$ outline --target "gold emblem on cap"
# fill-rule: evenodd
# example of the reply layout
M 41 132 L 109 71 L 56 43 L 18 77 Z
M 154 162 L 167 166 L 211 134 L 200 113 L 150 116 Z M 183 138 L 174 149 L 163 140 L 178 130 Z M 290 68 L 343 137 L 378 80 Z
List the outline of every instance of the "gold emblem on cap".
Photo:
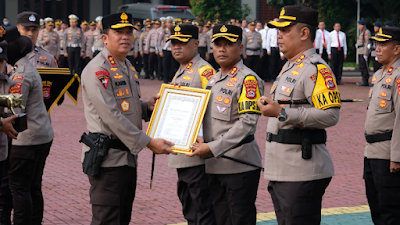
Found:
M 220 29 L 221 32 L 227 32 L 228 30 L 225 26 L 224 24 Z
M 382 28 L 379 29 L 379 34 L 383 34 Z
M 285 10 L 286 9 L 282 8 L 280 15 L 281 16 L 285 15 Z
M 175 27 L 174 30 L 174 31 L 178 32 L 182 30 L 181 29 L 179 26 L 179 25 Z
M 119 22 L 124 23 L 129 23 L 129 21 L 127 21 L 128 17 L 126 13 L 122 13 L 120 17 L 121 19 L 121 21 Z

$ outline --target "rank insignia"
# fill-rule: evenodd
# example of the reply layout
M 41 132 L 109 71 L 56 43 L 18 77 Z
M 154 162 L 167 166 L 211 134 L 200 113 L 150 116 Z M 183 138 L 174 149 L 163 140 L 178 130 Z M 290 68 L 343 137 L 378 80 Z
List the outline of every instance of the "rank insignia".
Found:
M 299 75 L 299 73 L 297 69 L 293 71 L 291 71 L 293 76 Z
M 194 62 L 189 62 L 186 68 L 188 70 L 192 67 L 193 63 Z
M 234 67 L 230 70 L 229 74 L 233 76 L 237 71 L 238 69 L 236 66 Z
M 300 63 L 305 57 L 305 56 L 303 53 L 296 61 L 296 63 Z
M 135 68 L 131 66 L 130 69 L 134 72 L 136 72 Z
M 107 59 L 108 57 L 108 60 L 112 66 L 116 66 L 117 64 L 113 56 L 112 55 L 108 55 Z
M 232 83 L 236 83 L 238 80 L 238 78 L 237 77 L 233 77 L 232 79 L 231 77 L 229 81 Z
M 122 79 L 123 77 L 123 75 L 118 74 L 117 72 L 116 75 L 113 76 L 113 78 L 118 79 Z
M 393 66 L 392 66 L 388 69 L 387 74 L 391 74 L 393 72 L 394 68 Z
M 226 86 L 229 87 L 234 87 L 235 85 L 231 83 L 226 83 Z
M 120 97 L 125 95 L 124 90 L 123 92 L 120 88 L 117 93 L 117 96 Z
M 95 74 L 100 82 L 103 86 L 106 90 L 107 89 L 109 81 L 109 79 L 110 75 L 108 71 L 104 70 L 99 70 L 101 71 L 96 71 Z
M 398 93 L 400 96 L 400 78 L 396 80 L 396 84 L 398 88 Z
M 116 72 L 118 69 L 119 68 L 111 67 L 110 70 L 114 72 Z
M 380 94 L 380 96 L 385 97 L 387 96 L 386 92 L 382 91 Z
M 193 68 L 187 71 L 189 74 L 190 74 L 194 72 L 195 70 Z
M 184 76 L 183 79 L 186 80 L 190 80 L 193 79 L 189 76 Z
M 136 79 L 139 79 L 138 75 L 135 73 L 134 75 Z
M 226 104 L 229 104 L 230 102 L 230 100 L 227 96 L 224 100 L 225 105 Z
M 126 112 L 127 111 L 129 110 L 129 103 L 125 100 L 121 103 L 121 107 L 122 111 Z
M 385 82 L 387 83 L 391 83 L 392 81 L 392 79 L 390 77 L 386 79 Z
M 130 95 L 129 89 L 127 88 L 125 88 L 125 91 L 126 95 Z
M 299 63 L 301 64 L 297 65 L 297 68 L 300 69 L 304 67 L 304 64 L 303 63 Z
M 375 82 L 377 79 L 375 75 L 372 80 L 372 82 Z
M 226 112 L 224 111 L 228 108 L 227 107 L 216 105 L 217 110 L 221 113 Z
M 39 59 L 42 61 L 46 61 L 48 59 L 44 56 L 40 56 Z
M 216 99 L 218 102 L 222 102 L 223 101 L 223 97 L 221 95 L 216 98 Z
M 387 105 L 386 100 L 381 100 L 379 103 L 380 107 L 383 108 Z

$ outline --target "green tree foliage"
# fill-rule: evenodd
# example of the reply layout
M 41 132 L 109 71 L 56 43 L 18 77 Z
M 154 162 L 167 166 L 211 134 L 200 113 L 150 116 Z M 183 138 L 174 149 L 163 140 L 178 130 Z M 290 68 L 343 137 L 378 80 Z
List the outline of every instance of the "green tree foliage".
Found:
M 239 19 L 245 19 L 251 12 L 251 8 L 246 4 L 240 5 L 238 1 L 234 0 L 190 0 L 191 6 L 192 6 L 191 11 L 195 14 L 198 19 L 203 21 L 208 20 L 213 20 L 218 19 L 223 21 L 227 21 L 232 18 Z

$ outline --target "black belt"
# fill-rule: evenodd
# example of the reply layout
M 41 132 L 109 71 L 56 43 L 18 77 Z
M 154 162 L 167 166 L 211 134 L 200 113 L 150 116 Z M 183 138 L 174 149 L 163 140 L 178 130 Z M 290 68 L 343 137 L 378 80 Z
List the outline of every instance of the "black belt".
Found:
M 109 148 L 111 148 L 126 151 L 130 151 L 128 147 L 124 144 L 123 143 L 121 140 L 117 139 L 110 139 L 108 143 Z M 89 132 L 88 136 L 93 139 L 97 139 L 98 133 L 93 133 Z
M 369 135 L 365 132 L 365 137 L 367 142 L 371 144 L 372 143 L 380 142 L 390 140 L 392 139 L 392 135 L 393 131 L 389 131 L 387 132 L 381 133 Z
M 246 48 L 246 50 L 257 51 L 261 50 L 261 48 Z
M 327 135 L 326 136 L 326 131 L 323 129 L 307 130 L 293 129 L 295 130 L 284 129 L 280 129 L 277 135 L 273 134 L 269 132 L 267 134 L 267 141 L 270 142 L 276 142 L 284 144 L 293 144 L 302 145 L 303 140 L 305 135 L 306 136 L 310 137 L 311 144 L 321 144 L 326 143 Z

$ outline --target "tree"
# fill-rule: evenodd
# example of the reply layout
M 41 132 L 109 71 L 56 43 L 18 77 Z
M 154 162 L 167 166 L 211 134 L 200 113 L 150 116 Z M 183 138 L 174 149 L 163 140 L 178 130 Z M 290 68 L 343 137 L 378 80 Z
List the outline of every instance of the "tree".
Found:
M 241 5 L 235 0 L 190 0 L 191 6 L 192 6 L 191 11 L 195 14 L 198 19 L 203 21 L 208 20 L 213 20 L 218 19 L 223 21 L 227 21 L 232 18 L 237 19 L 245 19 L 251 12 L 251 8 L 246 4 Z

